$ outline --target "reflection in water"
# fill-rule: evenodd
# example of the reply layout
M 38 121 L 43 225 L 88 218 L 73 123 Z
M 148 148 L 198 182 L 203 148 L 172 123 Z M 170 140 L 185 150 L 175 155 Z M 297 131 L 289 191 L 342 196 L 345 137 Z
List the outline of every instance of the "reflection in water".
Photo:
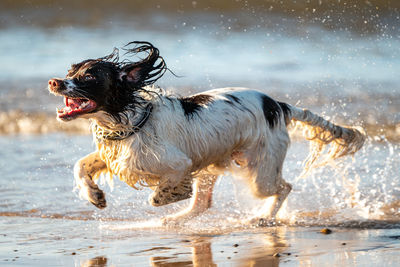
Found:
M 103 267 L 107 266 L 107 258 L 104 256 L 99 256 L 85 261 L 80 264 L 81 267 Z
M 186 259 L 180 260 L 175 257 L 164 257 L 158 256 L 150 258 L 150 262 L 152 266 L 212 266 L 218 266 L 213 261 L 213 255 L 211 247 L 211 237 L 202 237 L 192 240 L 187 240 L 191 247 L 191 260 Z
M 280 260 L 282 255 L 284 255 L 288 247 L 287 242 L 285 238 L 286 230 L 284 227 L 275 227 L 271 232 L 265 233 L 261 235 L 256 235 L 252 240 L 255 244 L 251 246 L 247 246 L 241 253 L 243 258 L 238 261 L 239 262 L 238 266 L 247 266 L 251 267 L 256 266 L 268 266 L 275 267 L 279 266 Z
M 196 266 L 217 266 L 213 261 L 211 246 L 210 238 L 207 238 L 203 239 L 197 240 L 192 243 L 192 257 L 193 265 Z
M 152 266 L 217 266 L 220 264 L 230 263 L 239 266 L 279 266 L 281 256 L 290 255 L 290 253 L 284 253 L 289 247 L 285 239 L 286 229 L 283 227 L 271 228 L 271 232 L 250 235 L 245 240 L 241 237 L 234 237 L 236 235 L 208 237 L 196 237 L 191 240 L 185 240 L 191 247 L 191 258 L 181 257 L 178 256 L 186 253 L 177 253 L 167 256 L 167 255 L 151 257 L 150 262 Z
M 164 267 L 171 266 L 207 266 L 212 267 L 220 265 L 232 264 L 236 266 L 279 266 L 281 259 L 291 254 L 286 251 L 289 246 L 285 237 L 286 233 L 285 227 L 262 228 L 263 232 L 251 232 L 247 233 L 245 239 L 242 233 L 223 235 L 216 234 L 211 236 L 197 235 L 191 236 L 187 239 L 176 242 L 175 238 L 172 239 L 168 246 L 147 247 L 137 252 L 132 253 L 128 253 L 124 256 L 130 256 L 127 263 L 119 261 L 125 257 L 120 254 L 121 257 L 113 259 L 116 254 L 111 254 L 107 256 L 100 256 L 87 260 L 81 261 L 79 266 L 83 267 L 106 266 L 114 266 L 113 262 L 125 263 L 130 264 L 146 265 L 146 260 L 148 256 L 150 266 L 160 266 Z

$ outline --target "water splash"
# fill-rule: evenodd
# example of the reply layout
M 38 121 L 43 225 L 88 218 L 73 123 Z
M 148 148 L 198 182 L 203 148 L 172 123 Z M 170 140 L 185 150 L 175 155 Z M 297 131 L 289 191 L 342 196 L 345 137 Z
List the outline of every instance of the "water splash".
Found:
M 294 224 L 345 224 L 349 222 L 359 221 L 361 223 L 370 220 L 392 223 L 399 223 L 400 207 L 398 201 L 400 194 L 398 183 L 398 178 L 400 167 L 400 161 L 397 156 L 400 152 L 400 146 L 386 141 L 384 143 L 378 144 L 370 139 L 365 145 L 363 149 L 357 153 L 353 159 L 343 159 L 324 168 L 314 169 L 308 178 L 300 180 L 295 184 L 282 219 Z M 294 157 L 289 154 L 289 158 Z
M 0 163 L 4 176 L 0 183 L 1 193 L 0 202 L 0 211 L 2 216 L 24 217 L 35 217 L 51 219 L 78 220 L 96 220 L 107 226 L 124 229 L 146 227 L 159 228 L 161 217 L 183 210 L 189 204 L 187 200 L 163 207 L 152 207 L 148 202 L 148 197 L 151 193 L 151 189 L 134 190 L 124 183 L 115 179 L 114 191 L 104 184 L 100 186 L 105 190 L 108 207 L 103 210 L 98 210 L 72 192 L 73 187 L 72 166 L 79 158 L 93 151 L 90 136 L 79 136 L 60 134 L 12 137 L 0 137 L 0 156 L 8 161 Z M 400 186 L 398 180 L 400 171 L 400 145 L 383 139 L 376 141 L 371 138 L 353 159 L 348 157 L 324 167 L 313 169 L 307 178 L 296 181 L 303 168 L 302 163 L 308 152 L 306 141 L 294 141 L 287 155 L 284 167 L 283 177 L 293 185 L 293 189 L 280 213 L 275 224 L 288 226 L 305 225 L 334 225 L 346 227 L 363 227 L 367 228 L 392 227 L 400 227 Z M 264 201 L 252 197 L 248 189 L 241 181 L 237 181 L 230 177 L 220 177 L 215 186 L 212 208 L 203 214 L 179 226 L 182 231 L 210 233 L 248 229 L 251 225 L 246 224 L 246 220 L 255 214 L 262 208 Z
M 400 146 L 389 142 L 377 143 L 370 139 L 362 150 L 357 153 L 354 159 L 347 158 L 325 167 L 314 169 L 307 178 L 296 181 L 297 176 L 301 173 L 302 163 L 299 159 L 304 157 L 306 143 L 295 143 L 289 152 L 284 169 L 284 175 L 288 181 L 293 183 L 293 190 L 278 215 L 277 220 L 270 225 L 303 226 L 336 226 L 356 228 L 395 228 L 400 226 L 400 188 L 397 180 L 400 167 L 400 160 L 396 156 L 400 151 Z M 258 213 L 264 204 L 263 200 L 253 198 L 244 184 L 229 177 L 221 177 L 215 188 L 213 207 L 202 215 L 171 229 L 177 229 L 181 232 L 210 233 L 220 233 L 253 228 L 246 223 L 248 218 Z M 118 206 L 124 209 L 113 207 L 112 212 L 108 211 L 106 216 L 125 217 L 128 213 L 133 222 L 117 222 L 107 223 L 102 227 L 122 230 L 144 228 L 161 228 L 160 220 L 164 215 L 172 213 L 184 208 L 188 203 L 184 202 L 156 209 L 146 204 L 147 192 L 139 191 L 140 196 L 136 195 L 139 203 L 127 208 L 125 200 L 127 196 L 117 194 Z M 105 216 L 104 210 L 98 213 L 99 218 Z

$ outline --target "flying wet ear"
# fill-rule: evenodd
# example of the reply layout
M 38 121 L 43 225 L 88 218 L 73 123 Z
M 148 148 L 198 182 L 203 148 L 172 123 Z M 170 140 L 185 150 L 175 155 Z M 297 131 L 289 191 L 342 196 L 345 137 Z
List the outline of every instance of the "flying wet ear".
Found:
M 164 74 L 167 69 L 166 65 L 163 59 L 159 54 L 159 50 L 151 44 L 147 42 L 132 42 L 127 44 L 124 48 L 126 52 L 125 55 L 130 56 L 128 55 L 136 56 L 139 54 L 146 56 L 135 62 L 125 60 L 120 63 L 121 67 L 121 71 L 119 76 L 120 80 L 129 82 L 134 84 L 134 86 L 144 86 L 152 84 L 160 78 Z M 133 45 L 133 49 L 129 47 Z
M 143 78 L 142 72 L 142 68 L 138 67 L 136 67 L 128 71 L 123 71 L 120 76 L 121 80 L 123 80 L 125 76 L 126 78 L 126 80 L 130 82 L 137 83 L 139 83 Z

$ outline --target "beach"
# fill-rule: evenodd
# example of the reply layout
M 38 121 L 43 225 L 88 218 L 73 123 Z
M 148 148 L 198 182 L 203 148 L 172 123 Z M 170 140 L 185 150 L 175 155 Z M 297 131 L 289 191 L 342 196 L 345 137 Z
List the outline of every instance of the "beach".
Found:
M 361 229 L 333 228 L 330 235 L 320 234 L 320 227 L 289 227 L 285 226 L 271 227 L 265 229 L 241 230 L 225 233 L 216 232 L 202 233 L 194 233 L 190 231 L 149 229 L 145 230 L 138 229 L 133 225 L 125 225 L 124 228 L 108 229 L 110 224 L 102 222 L 88 222 L 60 219 L 43 219 L 9 218 L 1 217 L 1 228 L 7 227 L 10 231 L 2 239 L 11 245 L 7 250 L 2 246 L 2 265 L 33 266 L 189 266 L 397 266 L 400 259 L 399 231 L 394 229 Z M 76 233 L 65 235 L 66 228 L 72 230 L 76 228 Z M 44 229 L 44 225 L 51 229 L 51 233 Z M 55 223 L 63 227 L 55 229 Z M 82 229 L 86 229 L 85 235 L 82 235 Z
M 89 1 L 81 2 L 61 1 L 57 4 L 44 0 L 39 2 L 7 1 L 0 3 L 0 170 L 0 265 L 5 266 L 400 266 L 400 125 L 400 38 L 399 5 L 390 1 L 355 1 L 354 6 L 338 1 L 301 3 L 268 1 L 234 1 L 230 3 L 209 1 L 129 2 Z M 325 166 L 313 169 L 305 178 L 300 177 L 308 154 L 309 144 L 298 130 L 291 129 L 292 142 L 283 169 L 283 178 L 293 185 L 293 189 L 274 222 L 264 227 L 251 226 L 245 221 L 262 208 L 263 200 L 253 198 L 243 182 L 228 175 L 219 177 L 214 191 L 212 207 L 202 215 L 176 226 L 162 226 L 161 218 L 183 209 L 189 204 L 188 200 L 161 207 L 152 207 L 147 200 L 152 191 L 144 186 L 136 190 L 114 177 L 112 185 L 102 176 L 98 184 L 106 192 L 107 208 L 100 210 L 78 196 L 73 180 L 73 165 L 78 159 L 95 150 L 88 122 L 82 119 L 60 124 L 56 119 L 56 108 L 62 106 L 62 99 L 48 94 L 47 81 L 51 78 L 65 76 L 70 65 L 88 58 L 100 58 L 134 40 L 149 40 L 159 49 L 170 70 L 156 84 L 172 95 L 182 96 L 220 87 L 233 86 L 255 88 L 279 101 L 309 109 L 338 124 L 362 126 L 368 134 L 366 144 L 352 157 L 346 157 Z

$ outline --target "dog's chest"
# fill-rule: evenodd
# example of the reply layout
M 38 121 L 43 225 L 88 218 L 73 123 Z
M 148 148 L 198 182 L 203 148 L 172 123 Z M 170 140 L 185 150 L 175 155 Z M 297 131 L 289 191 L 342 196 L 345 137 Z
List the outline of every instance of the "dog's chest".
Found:
M 159 177 L 155 176 L 151 174 L 146 170 L 146 166 L 145 162 L 147 162 L 146 157 L 140 150 L 132 149 L 132 144 L 126 144 L 122 142 L 108 141 L 102 142 L 96 142 L 101 159 L 106 163 L 109 174 L 110 173 L 118 176 L 120 180 L 124 181 L 130 186 L 134 187 L 138 181 L 143 182 L 150 185 L 155 184 L 159 181 Z

